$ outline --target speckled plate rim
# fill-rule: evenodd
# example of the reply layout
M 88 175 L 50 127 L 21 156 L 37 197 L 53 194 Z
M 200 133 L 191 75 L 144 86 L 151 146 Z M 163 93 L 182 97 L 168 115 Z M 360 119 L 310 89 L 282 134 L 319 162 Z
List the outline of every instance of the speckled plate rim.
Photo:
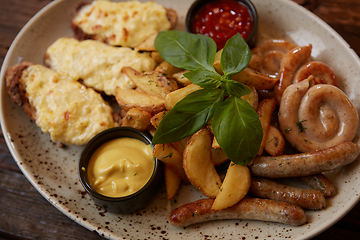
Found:
M 313 14 L 293 2 L 285 0 L 273 0 L 270 4 L 270 1 L 253 0 L 256 7 L 259 4 L 278 5 L 281 10 L 287 9 L 295 12 L 302 17 L 307 18 L 307 21 L 315 24 L 320 29 L 330 36 L 330 41 L 334 41 L 342 49 L 346 59 L 359 70 L 360 68 L 360 62 L 358 57 L 354 51 L 349 46 L 332 28 Z M 91 221 L 82 221 L 76 214 L 69 212 L 68 208 L 58 204 L 56 197 L 52 196 L 41 187 L 30 175 L 28 171 L 24 166 L 21 156 L 12 142 L 10 134 L 11 132 L 11 126 L 2 123 L 2 129 L 6 142 L 13 157 L 21 170 L 30 182 L 42 195 L 46 199 L 67 216 L 90 230 L 94 230 L 96 226 Z M 33 17 L 24 27 L 17 36 L 12 44 L 4 61 L 1 71 L 1 78 L 3 82 L 0 87 L 1 93 L 1 122 L 6 124 L 7 116 L 4 105 L 4 98 L 7 98 L 4 81 L 5 70 L 14 62 L 10 62 L 10 57 L 17 48 L 21 47 L 18 43 L 27 31 L 46 13 L 57 8 L 62 1 L 54 1 L 48 5 Z M 309 224 L 307 231 L 301 235 L 296 235 L 295 238 L 311 238 L 332 226 L 335 223 L 345 215 L 356 205 L 359 200 L 359 194 L 360 190 L 354 188 L 353 193 L 347 200 L 343 206 L 335 210 L 330 218 L 320 224 L 314 230 Z M 120 236 L 105 229 L 102 229 L 96 232 L 110 238 L 118 238 Z M 358 99 L 358 96 L 350 90 L 353 87 L 344 85 L 345 91 L 348 91 L 352 100 Z M 297 39 L 291 35 L 280 35 L 277 36 L 287 38 L 295 41 L 300 45 L 302 44 L 301 39 Z M 326 59 L 326 54 L 318 53 L 313 54 L 315 58 Z M 165 1 L 164 5 L 171 6 L 174 1 Z M 261 13 L 266 13 L 267 9 L 258 9 L 261 19 Z M 359 130 L 355 142 L 359 143 Z M 360 103 L 356 101 L 356 106 L 359 111 Z M 341 65 L 334 67 L 340 70 L 343 66 Z M 358 160 L 355 164 L 356 168 L 359 168 Z M 360 79 L 358 75 L 355 75 L 355 80 Z M 180 21 L 183 21 L 184 16 L 180 16 Z M 350 167 L 343 171 L 351 171 Z M 309 43 L 306 39 L 304 43 Z M 346 78 L 346 74 L 341 74 Z M 281 14 L 287 14 L 282 11 Z M 316 43 L 313 48 L 316 49 Z M 331 201 L 335 203 L 336 199 Z M 189 4 L 191 0 L 186 3 Z

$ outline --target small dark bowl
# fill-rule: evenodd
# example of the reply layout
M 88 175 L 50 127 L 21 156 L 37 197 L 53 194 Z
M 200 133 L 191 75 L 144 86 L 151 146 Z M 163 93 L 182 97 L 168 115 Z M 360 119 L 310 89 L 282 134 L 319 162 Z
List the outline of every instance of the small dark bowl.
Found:
M 110 140 L 124 137 L 135 138 L 147 144 L 151 144 L 151 137 L 144 133 L 136 129 L 127 127 L 116 127 L 104 131 L 95 136 L 85 147 L 80 157 L 78 172 L 81 184 L 87 192 L 97 204 L 104 207 L 107 211 L 117 213 L 131 213 L 145 207 L 157 193 L 160 185 L 162 184 L 163 172 L 161 161 L 155 158 L 155 164 L 154 171 L 149 181 L 138 191 L 130 195 L 122 197 L 109 197 L 100 194 L 93 189 L 88 178 L 87 167 L 90 159 L 92 155 L 101 145 Z
M 257 38 L 258 26 L 258 15 L 255 7 L 251 1 L 249 0 L 235 0 L 246 6 L 249 11 L 251 17 L 253 21 L 253 27 L 249 35 L 245 40 L 249 46 L 251 48 L 255 47 L 256 42 Z M 216 0 L 197 0 L 193 2 L 193 3 L 190 7 L 187 13 L 185 25 L 186 25 L 186 29 L 188 32 L 192 32 L 191 30 L 191 26 L 194 15 L 198 12 L 201 7 L 208 3 L 212 1 L 218 1 Z

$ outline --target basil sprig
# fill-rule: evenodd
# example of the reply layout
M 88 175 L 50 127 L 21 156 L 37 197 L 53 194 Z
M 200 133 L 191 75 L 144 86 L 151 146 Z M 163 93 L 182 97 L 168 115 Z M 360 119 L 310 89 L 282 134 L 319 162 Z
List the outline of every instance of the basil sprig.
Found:
M 221 65 L 224 75 L 220 75 L 213 67 L 216 51 L 216 43 L 209 37 L 198 34 L 197 35 L 181 31 L 173 30 L 159 33 L 155 41 L 155 47 L 165 61 L 179 68 L 190 70 L 185 75 L 191 82 L 203 88 L 188 95 L 174 106 L 164 117 L 160 123 L 152 140 L 152 144 L 173 143 L 193 134 L 208 123 L 212 118 L 212 127 L 216 140 L 230 160 L 237 164 L 248 165 L 258 153 L 263 135 L 261 124 L 258 115 L 247 101 L 240 97 L 251 93 L 248 87 L 239 82 L 232 80 L 232 76 L 242 71 L 249 64 L 251 57 L 251 51 L 241 35 L 237 34 L 227 41 L 221 56 Z

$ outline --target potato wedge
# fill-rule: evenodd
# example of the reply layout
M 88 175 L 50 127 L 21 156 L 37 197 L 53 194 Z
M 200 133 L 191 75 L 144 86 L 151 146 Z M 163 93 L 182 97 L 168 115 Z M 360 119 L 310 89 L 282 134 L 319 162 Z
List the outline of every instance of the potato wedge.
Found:
M 174 146 L 182 155 L 186 147 L 187 143 L 191 137 L 192 136 L 188 136 L 188 137 L 182 139 L 176 142 L 172 143 L 173 147 Z
M 174 197 L 177 192 L 179 188 L 181 183 L 181 179 L 175 172 L 172 168 L 165 164 L 164 167 L 164 177 L 167 195 L 168 200 L 170 200 Z
M 228 158 L 221 148 L 216 148 L 218 149 L 212 148 L 211 151 L 212 160 L 215 166 L 217 166 L 227 161 L 228 159 Z
M 127 111 L 131 109 L 132 108 L 136 108 L 141 110 L 146 111 L 153 115 L 165 109 L 164 101 L 165 100 L 154 95 L 152 95 L 139 91 L 132 89 L 122 89 L 118 87 L 117 87 L 115 91 L 115 97 L 117 102 L 122 108 L 123 109 Z
M 255 110 L 257 110 L 258 106 L 259 99 L 257 91 L 254 87 L 250 86 L 246 86 L 251 90 L 251 93 L 243 96 L 241 98 L 247 101 L 254 109 Z
M 159 52 L 155 51 L 152 51 L 154 52 L 150 52 L 152 53 L 150 54 L 153 59 L 154 59 L 157 64 L 159 64 L 163 62 L 164 61 Z
M 232 78 L 234 80 L 242 83 L 246 85 L 251 86 L 258 90 L 268 90 L 273 88 L 279 79 L 275 78 L 271 78 L 267 76 L 262 74 L 259 72 L 248 67 L 247 66 L 244 70 L 239 73 L 234 75 Z M 214 67 L 218 73 L 223 74 L 220 61 L 215 61 L 213 67 L 214 65 Z
M 184 76 L 184 73 L 189 72 L 188 70 L 183 70 L 185 71 L 182 71 L 175 73 L 172 75 L 176 80 L 179 84 L 180 85 L 186 86 L 192 84 L 192 83 L 189 79 Z
M 169 92 L 173 91 L 178 89 L 176 81 L 172 79 L 167 79 L 162 73 L 158 72 L 150 72 L 140 73 L 130 67 L 124 67 L 121 71 L 126 74 L 139 89 L 144 92 L 158 97 L 164 99 Z
M 216 136 L 213 137 L 212 148 L 216 149 L 220 149 L 221 148 L 215 137 Z
M 205 128 L 202 128 L 192 136 L 188 142 L 184 152 L 183 166 L 186 174 L 191 184 L 197 188 L 200 192 L 206 196 L 211 198 L 215 198 L 218 193 L 221 186 L 221 179 L 216 170 L 211 158 L 211 144 L 212 140 L 211 136 L 210 131 Z
M 163 112 L 160 112 L 156 114 L 150 119 L 150 123 L 151 123 L 153 127 L 157 129 L 162 119 L 166 114 L 166 111 L 161 111 Z
M 191 84 L 187 86 L 179 89 L 170 93 L 166 95 L 165 99 L 164 104 L 167 110 L 169 110 L 173 107 L 174 107 L 176 103 L 180 101 L 184 98 L 189 94 L 200 89 L 201 89 L 201 87 L 197 85 L 193 84 Z
M 150 125 L 151 114 L 149 112 L 141 110 L 136 108 L 132 108 L 127 112 L 125 116 L 122 120 L 122 125 L 120 126 L 132 127 L 137 129 L 141 131 L 145 131 Z
M 270 123 L 272 116 L 272 114 L 277 104 L 277 100 L 274 98 L 267 98 L 269 99 L 265 99 L 260 102 L 259 103 L 257 113 L 259 117 L 262 127 L 263 133 L 263 137 L 261 145 L 258 153 L 259 157 L 262 153 L 267 140 L 269 125 L 270 127 Z
M 156 51 L 154 44 L 156 38 L 158 34 L 158 32 L 156 32 L 148 36 L 145 40 L 135 47 L 136 50 L 143 51 Z
M 251 175 L 250 171 L 247 166 L 242 166 L 231 162 L 228 169 L 224 180 L 219 192 L 218 193 L 212 206 L 212 209 L 217 210 L 224 209 L 232 206 L 238 202 L 245 197 L 248 192 L 251 185 Z
M 272 156 L 277 156 L 281 155 L 284 151 L 285 147 L 285 141 L 284 137 L 279 129 L 271 125 L 270 124 L 268 131 L 267 139 L 265 143 L 264 150 Z
M 176 67 L 165 61 L 163 61 L 156 67 L 154 71 L 156 72 L 160 72 L 168 76 L 171 76 L 176 73 L 182 71 L 182 69 Z
M 183 168 L 183 156 L 170 144 L 156 144 L 153 149 L 153 156 L 160 160 L 161 161 L 165 164 L 172 168 L 172 169 L 184 182 L 188 183 L 189 181 L 187 177 Z

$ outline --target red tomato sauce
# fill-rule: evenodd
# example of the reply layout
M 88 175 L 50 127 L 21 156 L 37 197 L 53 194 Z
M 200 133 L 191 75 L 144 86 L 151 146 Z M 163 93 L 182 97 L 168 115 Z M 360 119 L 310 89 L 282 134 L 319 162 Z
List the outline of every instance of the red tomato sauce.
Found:
M 236 1 L 232 0 L 222 0 L 218 1 L 212 1 L 206 4 L 202 7 L 199 10 L 193 17 L 192 27 L 191 31 L 194 33 L 199 33 L 210 37 L 216 42 L 218 50 L 224 47 L 227 40 L 231 38 L 234 35 L 239 32 L 244 39 L 248 37 L 252 29 L 253 25 L 253 21 L 249 12 L 246 6 Z

